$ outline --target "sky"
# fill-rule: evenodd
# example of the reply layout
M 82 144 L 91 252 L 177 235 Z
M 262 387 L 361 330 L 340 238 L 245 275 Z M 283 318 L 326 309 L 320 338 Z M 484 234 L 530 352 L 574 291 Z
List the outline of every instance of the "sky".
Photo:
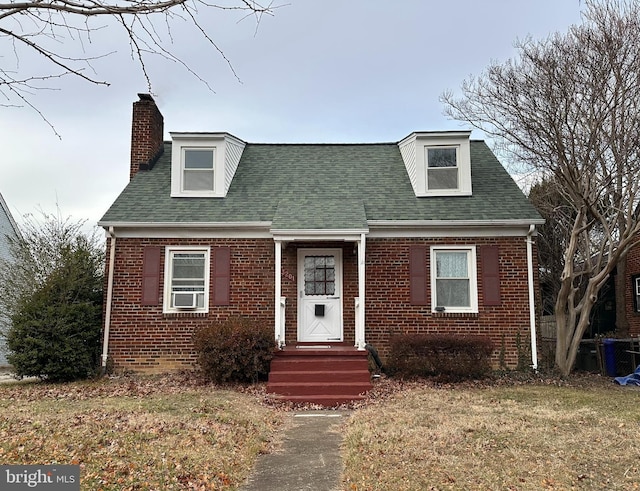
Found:
M 529 36 L 539 40 L 579 22 L 584 3 L 578 0 L 460 0 L 456 1 L 408 0 L 274 0 L 274 15 L 256 20 L 238 12 L 200 8 L 198 20 L 232 65 L 237 77 L 216 50 L 184 21 L 173 26 L 170 38 L 158 22 L 158 32 L 187 65 L 209 84 L 209 88 L 177 63 L 155 56 L 146 60 L 154 97 L 164 117 L 166 140 L 170 131 L 228 132 L 243 140 L 256 143 L 397 142 L 414 131 L 462 129 L 461 123 L 445 118 L 440 97 L 445 90 L 458 91 L 464 79 L 481 73 L 492 61 L 504 61 L 517 55 L 513 42 Z M 60 79 L 52 90 L 34 91 L 31 101 L 55 128 L 55 133 L 34 110 L 0 105 L 0 191 L 18 224 L 29 214 L 53 213 L 94 226 L 128 182 L 132 102 L 149 89 L 137 62 L 131 58 L 127 38 L 118 26 L 102 22 L 103 28 L 93 34 L 87 53 L 109 54 L 92 62 L 93 75 L 110 83 L 109 87 L 71 78 Z M 43 62 L 26 55 L 19 60 L 22 67 Z M 65 39 L 60 41 L 70 50 L 78 40 Z M 7 63 L 8 56 L 0 56 L 0 64 Z M 484 138 L 476 130 L 471 138 Z

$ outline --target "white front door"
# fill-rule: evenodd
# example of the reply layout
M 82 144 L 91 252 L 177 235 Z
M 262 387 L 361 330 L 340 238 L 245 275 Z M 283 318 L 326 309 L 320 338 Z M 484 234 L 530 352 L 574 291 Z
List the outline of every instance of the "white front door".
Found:
M 298 249 L 298 342 L 335 342 L 343 340 L 342 319 L 342 249 Z

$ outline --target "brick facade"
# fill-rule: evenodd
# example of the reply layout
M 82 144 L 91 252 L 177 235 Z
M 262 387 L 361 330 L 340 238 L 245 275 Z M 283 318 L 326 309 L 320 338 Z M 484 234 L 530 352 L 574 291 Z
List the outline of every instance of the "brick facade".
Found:
M 625 297 L 625 305 L 626 315 L 629 326 L 629 336 L 634 337 L 640 336 L 640 314 L 634 298 L 635 290 L 634 279 L 640 275 L 640 246 L 634 246 L 628 253 L 626 258 Z
M 157 373 L 193 367 L 196 358 L 193 350 L 192 335 L 195 329 L 216 320 L 222 320 L 235 315 L 251 316 L 256 319 L 263 319 L 273 325 L 274 311 L 274 253 L 273 240 L 215 240 L 193 239 L 185 240 L 163 239 L 126 239 L 116 239 L 116 248 L 108 355 L 117 371 L 127 370 L 149 373 Z M 154 306 L 141 306 L 142 276 L 142 262 L 144 246 L 162 246 L 161 261 L 164 268 L 165 255 L 164 246 L 204 245 L 229 246 L 231 250 L 231 261 L 232 269 L 230 306 L 210 306 L 208 314 L 198 313 L 163 313 L 162 302 Z M 160 296 L 163 291 L 164 272 L 161 267 Z
M 221 320 L 233 315 L 245 315 L 274 325 L 275 293 L 275 243 L 269 239 L 147 239 L 117 238 L 108 355 L 117 371 L 128 370 L 150 373 L 192 368 L 195 360 L 191 339 L 194 330 L 215 320 Z M 514 368 L 518 362 L 518 337 L 522 343 L 520 353 L 529 363 L 529 313 L 526 242 L 524 237 L 498 238 L 426 239 L 368 239 L 366 250 L 366 341 L 377 348 L 383 357 L 387 354 L 389 337 L 396 333 L 441 333 L 478 334 L 490 336 L 495 345 L 494 364 L 498 365 L 498 354 L 503 345 L 507 365 Z M 501 290 L 501 305 L 487 306 L 483 304 L 482 282 L 478 280 L 478 314 L 431 313 L 431 305 L 421 306 L 411 305 L 409 295 L 409 248 L 413 245 L 424 245 L 427 249 L 427 270 L 429 266 L 428 247 L 435 245 L 497 245 L 499 249 L 499 270 Z M 154 306 L 141 306 L 143 250 L 145 246 L 162 246 L 161 263 L 164 268 L 164 246 L 181 246 L 190 245 L 225 246 L 231 249 L 231 277 L 230 306 L 210 306 L 208 313 L 189 313 L 163 314 L 161 302 Z M 297 250 L 302 247 L 342 248 L 343 253 L 343 329 L 345 342 L 354 343 L 355 319 L 354 300 L 358 295 L 357 251 L 353 242 L 316 242 L 312 243 L 290 243 L 282 251 L 282 294 L 287 300 L 285 320 L 287 342 L 292 345 L 297 338 Z M 478 279 L 482 274 L 482 263 L 478 257 Z M 162 297 L 162 272 L 160 281 Z

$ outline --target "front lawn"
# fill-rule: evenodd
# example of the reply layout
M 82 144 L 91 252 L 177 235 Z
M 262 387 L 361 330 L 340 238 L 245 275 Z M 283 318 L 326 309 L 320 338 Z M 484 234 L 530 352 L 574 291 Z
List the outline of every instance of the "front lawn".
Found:
M 415 384 L 383 401 L 354 411 L 347 426 L 343 446 L 345 466 L 344 489 L 353 491 L 376 490 L 571 490 L 631 490 L 640 488 L 640 389 L 616 386 L 609 380 L 592 376 L 596 382 L 581 387 L 551 382 L 519 385 L 475 386 L 471 384 L 426 387 Z
M 166 377 L 162 378 L 134 378 L 56 385 L 40 383 L 0 385 L 0 464 L 79 464 L 81 468 L 81 490 L 110 490 L 233 489 L 243 482 L 251 470 L 257 455 L 268 450 L 272 439 L 283 420 L 281 412 L 263 406 L 255 396 L 193 383 L 188 378 Z
M 405 383 L 389 380 L 379 382 L 366 402 L 357 403 L 343 431 L 342 453 L 344 460 L 343 489 L 348 491 L 445 490 L 617 490 L 640 489 L 640 389 L 616 386 L 608 379 L 590 375 L 577 386 L 576 379 L 568 383 L 549 380 L 522 383 L 510 381 L 439 385 L 433 382 Z M 36 383 L 0 385 L 0 464 L 80 464 L 82 490 L 131 490 L 236 489 L 248 477 L 258 454 L 272 450 L 292 407 L 266 399 L 260 386 L 245 393 L 197 383 L 188 377 L 136 377 L 67 384 Z

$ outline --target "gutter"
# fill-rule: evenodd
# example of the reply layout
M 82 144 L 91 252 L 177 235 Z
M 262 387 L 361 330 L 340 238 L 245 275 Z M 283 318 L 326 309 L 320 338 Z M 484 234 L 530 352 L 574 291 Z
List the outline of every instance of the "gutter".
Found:
M 107 290 L 105 318 L 105 324 L 103 336 L 103 349 L 101 361 L 101 365 L 103 373 L 104 374 L 106 370 L 108 355 L 109 337 L 113 288 L 116 242 L 116 237 L 112 225 L 107 232 L 111 239 L 110 246 L 109 264 Z
M 481 227 L 519 227 L 531 225 L 541 225 L 545 223 L 545 219 L 533 220 L 507 219 L 486 219 L 484 220 L 367 220 L 367 224 L 371 227 L 390 228 L 423 227 L 444 227 L 448 228 L 459 227 L 468 227 L 472 226 Z
M 537 349 L 536 321 L 535 314 L 534 276 L 533 275 L 533 242 L 532 237 L 535 230 L 535 224 L 530 224 L 526 239 L 527 247 L 528 281 L 530 330 L 531 334 L 531 347 L 532 367 L 535 372 L 538 368 Z
M 221 229 L 242 227 L 245 228 L 271 228 L 272 221 L 250 221 L 244 222 L 240 221 L 220 222 L 149 222 L 143 221 L 139 222 L 123 221 L 99 221 L 97 226 L 105 227 L 150 228 L 205 228 L 223 228 Z

